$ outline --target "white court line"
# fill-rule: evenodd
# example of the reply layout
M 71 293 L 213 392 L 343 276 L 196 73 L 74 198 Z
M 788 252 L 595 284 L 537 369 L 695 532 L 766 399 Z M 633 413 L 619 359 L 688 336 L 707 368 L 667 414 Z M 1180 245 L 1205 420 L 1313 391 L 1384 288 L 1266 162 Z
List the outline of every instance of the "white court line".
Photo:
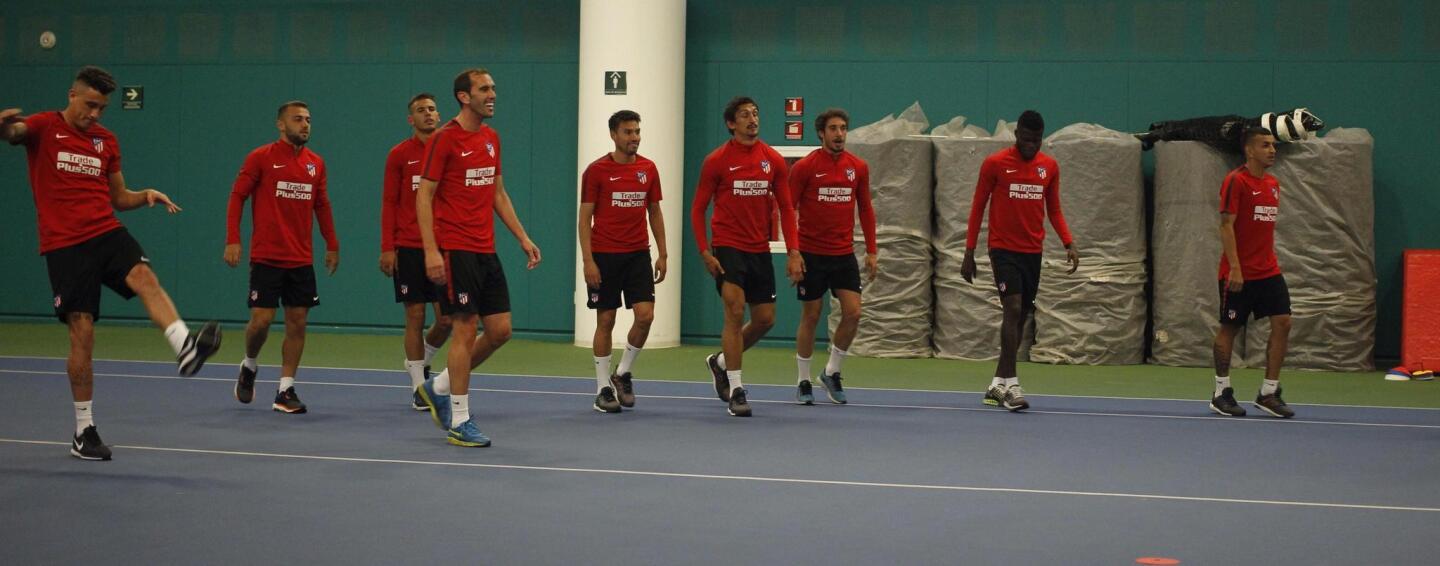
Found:
M 1277 500 L 1199 497 L 1151 494 L 946 485 L 811 479 L 778 477 L 683 473 L 613 469 L 478 463 L 348 457 L 144 446 L 116 445 L 122 449 L 177 453 L 356 463 L 370 463 L 532 471 L 711 480 L 801 484 L 814 485 L 965 492 L 1076 496 L 1211 503 L 1218 503 L 1344 509 L 1421 512 L 1440 512 L 1440 508 Z M 54 446 L 69 446 L 67 442 L 43 441 L 0 438 L 0 443 Z
M 1059 398 L 1178 402 L 1194 403 L 1208 401 L 1201 398 L 1164 398 L 1053 394 L 1027 393 L 1027 397 L 1042 398 L 1050 397 Z M 970 395 L 984 394 L 983 391 L 884 388 L 874 387 L 853 387 L 847 386 L 845 390 L 914 393 L 924 393 Z M 1288 403 L 1293 406 L 1310 407 L 1356 408 L 1392 410 L 1440 411 L 1440 407 L 1410 407 L 1338 404 Z M 593 381 L 593 377 L 539 374 L 510 373 L 506 374 L 487 374 L 478 372 L 474 375 L 491 375 L 499 377 L 544 378 Z M 386 369 L 319 366 L 301 366 L 305 368 L 338 371 L 358 371 L 392 373 L 406 375 L 407 371 Z M 173 362 L 142 360 L 95 359 L 96 362 L 162 364 L 172 367 L 176 366 Z M 39 360 L 64 360 L 67 358 L 38 356 L 20 356 L 0 355 L 0 359 Z M 705 383 L 705 381 L 655 379 L 645 378 L 641 382 L 671 383 L 684 384 Z M 783 385 L 756 383 L 746 386 L 775 387 L 790 388 L 794 385 Z M 260 367 L 278 368 L 280 366 L 260 364 Z
M 1208 415 L 1168 415 L 1074 411 L 1032 410 L 1024 411 L 1029 414 L 1179 420 L 1189 420 L 1243 424 L 1263 424 L 1318 425 L 1420 429 L 1440 429 L 1440 425 L 1390 423 L 1346 422 L 1266 418 L 1224 418 Z M 848 403 L 852 407 L 994 413 L 1000 410 L 995 408 L 865 403 Z M 139 374 L 95 373 L 96 377 L 118 377 L 160 380 L 234 382 L 234 378 L 224 378 L 161 376 Z M 475 392 L 544 395 L 559 395 L 593 397 L 594 393 L 470 387 L 469 391 Z M 305 381 L 303 385 L 343 387 L 411 389 L 408 385 L 354 383 L 341 382 Z M 712 401 L 714 396 L 659 395 L 647 394 L 636 397 L 649 399 Z M 52 375 L 66 375 L 63 371 L 33 371 L 0 369 L 0 373 Z M 750 403 L 792 405 L 794 401 L 750 399 Z M 259 379 L 260 383 L 276 383 L 277 380 Z M 692 384 L 696 382 L 679 382 Z

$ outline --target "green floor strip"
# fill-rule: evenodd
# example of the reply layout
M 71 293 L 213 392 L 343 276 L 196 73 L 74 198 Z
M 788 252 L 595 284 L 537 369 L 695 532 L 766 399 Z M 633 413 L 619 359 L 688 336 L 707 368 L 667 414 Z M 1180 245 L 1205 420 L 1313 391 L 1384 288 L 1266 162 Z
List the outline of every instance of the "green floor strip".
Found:
M 1177 368 L 1149 365 L 1119 366 L 1070 366 L 1023 363 L 1018 367 L 1022 382 L 1029 394 L 1208 399 L 1214 381 L 1210 368 Z M 1287 401 L 1302 403 L 1440 408 L 1440 382 L 1386 382 L 1380 372 L 1336 372 L 1286 371 L 1282 376 Z M 927 359 L 882 359 L 852 357 L 844 365 L 847 386 L 955 391 L 979 391 L 988 385 L 994 363 Z M 311 327 L 299 380 L 304 382 L 304 366 L 400 370 L 403 356 L 400 336 L 330 332 Z M 485 373 L 594 377 L 590 349 L 546 341 L 512 340 L 479 370 Z M 157 329 L 105 325 L 97 328 L 96 359 L 167 360 L 174 359 Z M 0 356 L 64 357 L 69 353 L 66 328 L 56 323 L 0 323 Z M 637 361 L 637 379 L 709 380 L 702 358 L 716 349 L 712 345 L 646 350 Z M 792 384 L 797 380 L 793 348 L 757 347 L 746 353 L 744 379 L 749 384 Z M 224 345 L 212 364 L 235 365 L 242 359 L 243 326 L 226 326 Z M 1238 398 L 1246 403 L 1259 385 L 1262 371 L 1243 369 L 1232 372 Z M 277 324 L 260 358 L 261 364 L 278 365 L 283 333 Z M 815 355 L 814 372 L 823 368 L 826 355 L 821 348 Z

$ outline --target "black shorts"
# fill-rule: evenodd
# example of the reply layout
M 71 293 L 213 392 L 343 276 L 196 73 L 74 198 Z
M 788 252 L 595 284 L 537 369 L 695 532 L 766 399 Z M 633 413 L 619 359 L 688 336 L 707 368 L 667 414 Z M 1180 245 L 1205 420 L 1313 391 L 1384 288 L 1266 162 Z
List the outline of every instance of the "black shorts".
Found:
M 721 276 L 715 278 L 717 291 L 721 290 L 726 282 L 739 286 L 744 292 L 746 303 L 753 304 L 774 303 L 776 294 L 774 270 L 770 253 L 766 252 L 751 253 L 728 247 L 715 247 L 712 253 L 719 262 L 724 272 Z
M 1277 315 L 1291 315 L 1291 308 L 1288 287 L 1283 275 L 1276 275 L 1268 278 L 1244 282 L 1240 292 L 1229 292 L 1227 280 L 1219 280 L 1220 306 L 1220 322 L 1227 325 L 1244 326 L 1252 315 L 1256 319 Z
M 623 291 L 625 308 L 633 308 L 636 303 L 655 302 L 655 289 L 650 254 L 647 250 L 627 253 L 612 253 L 596 252 L 591 255 L 600 271 L 601 283 L 599 288 L 587 287 L 587 308 L 599 310 L 613 310 L 619 308 Z
M 797 299 L 807 302 L 822 299 L 827 289 L 838 298 L 838 291 L 847 290 L 859 293 L 863 290 L 858 263 L 853 254 L 833 255 L 814 254 L 801 252 L 805 267 L 804 279 L 797 285 Z
M 250 288 L 248 299 L 248 308 L 263 308 L 274 309 L 282 304 L 286 307 L 298 307 L 311 308 L 320 304 L 313 265 L 290 268 L 279 267 L 258 263 L 251 263 Z
M 440 304 L 442 314 L 469 313 L 483 316 L 511 312 L 508 285 L 498 255 L 491 253 L 456 251 L 442 251 L 446 270 L 446 283 L 441 297 Z
M 432 303 L 438 301 L 444 290 L 427 278 L 423 250 L 417 248 L 397 247 L 395 270 L 393 281 L 395 302 L 408 304 L 417 303 Z
M 55 314 L 61 323 L 67 323 L 68 314 L 74 312 L 90 313 L 96 321 L 100 318 L 100 289 L 102 284 L 127 300 L 136 295 L 124 281 L 135 265 L 148 262 L 139 243 L 122 227 L 71 246 L 53 250 L 45 254 L 52 291 Z
M 1022 305 L 1026 308 L 1033 308 L 1038 291 L 1040 276 L 1042 253 L 1023 253 L 1000 249 L 991 249 L 989 253 L 993 274 L 997 289 L 1002 297 L 1018 293 L 1022 295 Z

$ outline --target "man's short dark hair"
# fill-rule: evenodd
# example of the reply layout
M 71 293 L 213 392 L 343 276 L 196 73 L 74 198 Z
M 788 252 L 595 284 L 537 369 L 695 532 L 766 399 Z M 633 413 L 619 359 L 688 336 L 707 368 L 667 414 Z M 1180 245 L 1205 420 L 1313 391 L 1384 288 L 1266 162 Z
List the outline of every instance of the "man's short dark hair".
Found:
M 464 105 L 459 99 L 458 94 L 463 92 L 468 94 L 473 86 L 472 76 L 479 75 L 489 75 L 490 73 L 484 68 L 478 67 L 465 70 L 458 74 L 454 80 L 452 94 L 457 102 L 457 104 Z
M 1044 120 L 1039 112 L 1032 110 L 1025 110 L 1019 117 L 1017 124 L 1019 128 L 1040 132 L 1044 132 Z
M 278 108 L 277 115 L 277 119 L 283 119 L 285 112 L 290 108 L 295 107 L 308 109 L 308 104 L 299 100 L 293 100 L 284 103 Z
M 75 77 L 75 81 L 83 83 L 97 91 L 103 95 L 108 95 L 115 90 L 117 85 L 112 75 L 103 69 L 95 66 L 84 66 L 77 73 Z
M 616 132 L 620 125 L 625 122 L 633 121 L 637 122 L 641 120 L 640 115 L 632 110 L 620 110 L 611 115 L 608 121 L 609 131 Z
M 1248 146 L 1255 137 L 1262 136 L 1273 136 L 1274 134 L 1269 130 L 1263 127 L 1257 126 L 1251 126 L 1245 130 L 1242 136 L 1241 148 Z
M 758 111 L 758 104 L 751 98 L 747 96 L 736 96 L 727 103 L 723 112 L 723 116 L 727 124 L 734 121 L 737 113 L 740 107 L 746 104 L 755 105 Z M 733 135 L 733 129 L 728 128 Z
M 434 101 L 436 97 L 432 94 L 427 92 L 421 92 L 412 97 L 407 104 L 407 110 L 413 110 L 414 104 L 419 101 L 428 99 Z
M 815 129 L 817 133 L 823 132 L 831 118 L 839 118 L 843 120 L 847 127 L 850 120 L 848 114 L 845 110 L 837 108 L 829 108 L 817 116 L 815 122 Z

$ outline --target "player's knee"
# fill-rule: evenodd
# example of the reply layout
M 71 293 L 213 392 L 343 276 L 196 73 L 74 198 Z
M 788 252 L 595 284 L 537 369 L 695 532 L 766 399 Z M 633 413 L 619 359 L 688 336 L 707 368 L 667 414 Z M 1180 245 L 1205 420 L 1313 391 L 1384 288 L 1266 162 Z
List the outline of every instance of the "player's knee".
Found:
M 1273 316 L 1270 322 L 1272 330 L 1277 333 L 1286 334 L 1290 332 L 1292 325 L 1292 321 L 1290 316 Z
M 94 318 L 90 313 L 78 312 L 72 312 L 67 315 L 66 319 L 72 346 L 84 349 L 89 349 L 93 346 L 94 336 Z
M 724 308 L 724 319 L 727 324 L 736 325 L 744 324 L 744 304 L 736 305 L 726 304 Z
M 775 320 L 775 316 L 772 311 L 766 313 L 752 314 L 751 323 L 760 328 L 765 330 L 769 330 L 774 326 Z
M 413 308 L 413 305 L 407 305 L 405 312 L 407 326 L 414 328 L 424 326 L 426 315 L 423 304 L 418 306 L 421 308 Z
M 145 293 L 153 290 L 159 287 L 158 279 L 151 268 L 146 263 L 137 263 L 127 275 L 125 279 L 126 284 L 133 291 L 137 293 Z
M 486 329 L 485 334 L 487 336 L 494 346 L 498 347 L 508 342 L 512 336 L 512 330 L 508 325 L 503 327 L 492 330 L 490 329 Z
M 453 325 L 450 317 L 442 315 L 437 318 L 434 324 L 434 328 L 439 332 L 443 334 L 448 334 L 451 330 Z
M 637 327 L 645 328 L 648 329 L 652 324 L 654 320 L 653 310 L 647 309 L 642 310 L 638 309 L 634 311 L 634 322 Z

